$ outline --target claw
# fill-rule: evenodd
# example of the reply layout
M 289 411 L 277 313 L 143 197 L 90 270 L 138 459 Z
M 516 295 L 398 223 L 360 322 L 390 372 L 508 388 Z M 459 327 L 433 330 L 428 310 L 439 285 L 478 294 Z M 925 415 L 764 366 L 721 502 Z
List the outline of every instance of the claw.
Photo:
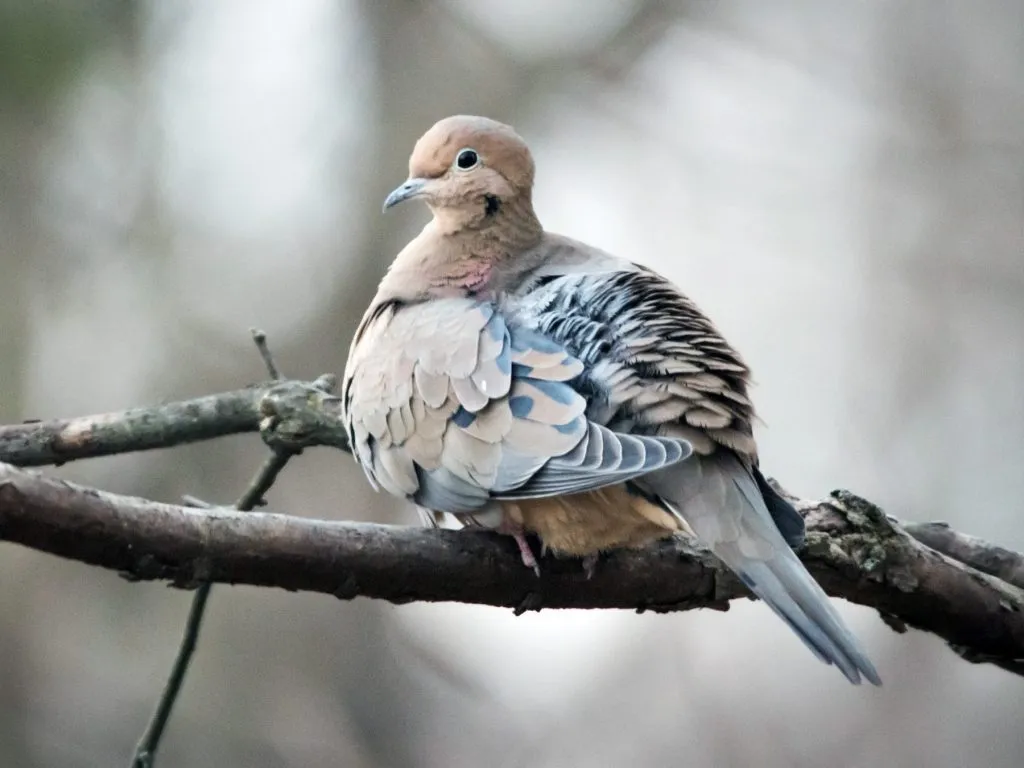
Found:
M 600 558 L 600 554 L 598 551 L 582 557 L 582 566 L 587 580 L 590 580 L 593 576 Z

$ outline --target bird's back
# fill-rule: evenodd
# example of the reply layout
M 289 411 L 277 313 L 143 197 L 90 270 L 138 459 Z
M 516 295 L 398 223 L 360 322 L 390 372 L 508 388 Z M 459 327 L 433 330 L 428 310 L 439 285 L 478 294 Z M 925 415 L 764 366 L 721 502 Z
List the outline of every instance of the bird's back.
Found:
M 752 436 L 753 406 L 747 394 L 749 368 L 697 306 L 667 279 L 646 268 L 612 256 L 571 239 L 548 234 L 540 246 L 551 254 L 540 268 L 522 277 L 502 306 L 511 322 L 525 324 L 562 344 L 585 365 L 579 384 L 588 393 L 588 417 L 611 428 L 638 433 L 675 435 L 691 441 L 697 454 L 708 455 L 725 446 L 756 464 L 756 447 Z

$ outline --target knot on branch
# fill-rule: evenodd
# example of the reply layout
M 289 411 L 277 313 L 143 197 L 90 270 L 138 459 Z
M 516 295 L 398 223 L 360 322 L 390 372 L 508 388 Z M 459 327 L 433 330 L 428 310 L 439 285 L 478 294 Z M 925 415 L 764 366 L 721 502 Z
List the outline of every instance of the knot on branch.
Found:
M 334 394 L 338 379 L 328 373 L 311 382 L 285 380 L 270 386 L 259 402 L 260 420 L 259 429 L 264 442 L 274 450 L 296 453 L 307 447 L 319 445 L 335 447 L 348 452 L 347 432 L 341 417 L 341 399 Z
M 846 490 L 834 490 L 825 501 L 797 502 L 797 507 L 804 516 L 809 529 L 805 545 L 806 554 L 843 572 L 846 577 L 890 584 L 905 592 L 913 592 L 919 581 L 908 564 L 911 553 L 918 545 L 875 504 Z

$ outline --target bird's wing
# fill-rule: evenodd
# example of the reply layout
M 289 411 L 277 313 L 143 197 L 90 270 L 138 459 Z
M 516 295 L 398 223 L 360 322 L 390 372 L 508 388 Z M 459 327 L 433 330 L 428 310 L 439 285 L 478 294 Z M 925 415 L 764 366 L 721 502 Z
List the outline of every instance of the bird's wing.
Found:
M 802 517 L 769 487 L 759 472 L 752 423 L 756 416 L 748 394 L 749 368 L 700 309 L 674 285 L 657 273 L 567 238 L 548 235 L 547 246 L 553 254 L 543 268 L 530 275 L 506 304 L 506 311 L 515 322 L 526 324 L 563 346 L 585 365 L 578 385 L 589 393 L 587 417 L 620 432 L 682 437 L 691 443 L 700 457 L 725 449 L 735 452 L 757 480 L 771 515 L 793 547 L 801 545 L 805 529 Z
M 588 262 L 585 245 L 557 238 L 560 255 L 527 280 L 507 305 L 511 319 L 529 325 L 565 348 L 584 365 L 577 387 L 590 393 L 587 417 L 619 432 L 680 436 L 694 445 L 695 456 L 672 467 L 637 479 L 636 484 L 682 516 L 698 536 L 760 597 L 778 613 L 819 657 L 838 666 L 852 682 L 864 677 L 877 684 L 878 674 L 823 592 L 792 551 L 804 538 L 804 522 L 798 512 L 771 488 L 760 474 L 752 432 L 753 408 L 747 394 L 748 368 L 701 311 L 672 284 L 652 271 L 597 255 Z
M 343 400 L 353 451 L 372 482 L 425 507 L 454 513 L 478 510 L 492 500 L 533 498 L 579 492 L 621 482 L 682 460 L 691 453 L 689 444 L 682 438 L 620 434 L 586 418 L 587 399 L 574 385 L 584 366 L 559 344 L 525 326 L 509 324 L 493 304 L 465 298 L 448 298 L 373 308 L 358 332 L 346 370 Z
M 753 407 L 747 393 L 749 368 L 704 314 L 670 282 L 654 272 L 597 251 L 590 264 L 583 257 L 589 247 L 566 238 L 551 239 L 558 259 L 537 272 L 509 302 L 510 316 L 563 345 L 584 364 L 584 377 L 595 392 L 588 411 L 598 422 L 627 431 L 672 433 L 692 439 L 696 453 L 709 454 L 722 445 L 751 460 L 756 460 L 756 448 L 752 435 Z

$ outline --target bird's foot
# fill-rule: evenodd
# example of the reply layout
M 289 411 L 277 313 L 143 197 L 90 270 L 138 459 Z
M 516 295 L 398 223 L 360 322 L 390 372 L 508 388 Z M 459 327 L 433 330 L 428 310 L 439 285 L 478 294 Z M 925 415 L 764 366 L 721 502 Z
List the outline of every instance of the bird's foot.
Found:
M 531 548 L 523 528 L 518 522 L 513 522 L 506 516 L 497 527 L 497 532 L 513 537 L 517 545 L 524 565 L 534 571 L 537 577 L 540 577 L 540 569 L 538 561 Z
M 522 561 L 525 566 L 532 569 L 537 577 L 540 578 L 540 569 L 539 564 L 532 550 L 524 532 L 520 530 L 511 533 L 515 540 L 519 549 Z

